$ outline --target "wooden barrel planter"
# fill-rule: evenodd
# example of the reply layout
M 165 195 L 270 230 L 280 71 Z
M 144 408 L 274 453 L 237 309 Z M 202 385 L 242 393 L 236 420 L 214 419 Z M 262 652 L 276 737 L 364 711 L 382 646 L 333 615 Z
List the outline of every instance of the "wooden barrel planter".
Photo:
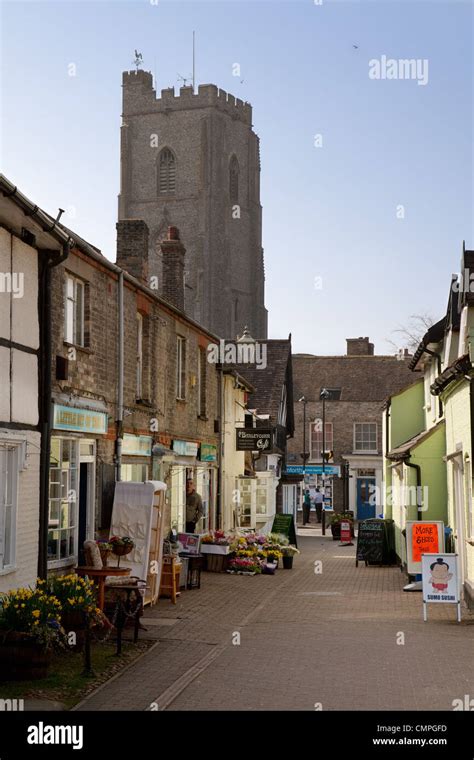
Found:
M 68 647 L 70 651 L 78 653 L 83 651 L 85 639 L 86 625 L 84 614 L 80 611 L 74 610 L 69 611 L 65 611 L 62 613 L 61 624 L 67 634 L 73 632 L 76 638 L 76 642 L 73 646 L 69 644 L 69 636 L 68 639 Z
M 3 680 L 35 680 L 44 679 L 47 675 L 52 656 L 51 649 L 47 649 L 33 637 L 26 633 L 10 632 L 0 639 L 0 671 Z

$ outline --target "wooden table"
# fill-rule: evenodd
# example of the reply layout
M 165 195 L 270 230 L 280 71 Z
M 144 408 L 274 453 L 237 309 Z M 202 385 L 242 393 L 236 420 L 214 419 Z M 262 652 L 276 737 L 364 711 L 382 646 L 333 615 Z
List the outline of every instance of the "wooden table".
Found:
M 87 576 L 92 580 L 96 581 L 98 586 L 98 606 L 102 612 L 104 609 L 105 587 L 105 578 L 111 576 L 126 576 L 130 574 L 132 568 L 112 567 L 107 567 L 99 568 L 87 566 L 80 566 L 75 568 L 75 573 L 82 577 Z

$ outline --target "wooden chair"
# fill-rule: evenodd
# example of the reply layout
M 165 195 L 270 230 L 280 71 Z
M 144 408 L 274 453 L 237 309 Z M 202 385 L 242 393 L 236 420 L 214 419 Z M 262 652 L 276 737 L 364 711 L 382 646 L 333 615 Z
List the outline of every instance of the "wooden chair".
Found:
M 177 596 L 180 596 L 179 585 L 179 579 L 181 571 L 181 564 L 178 558 L 168 555 L 169 556 L 163 555 L 163 563 L 160 588 L 160 596 L 163 597 L 170 598 L 172 603 L 176 605 Z

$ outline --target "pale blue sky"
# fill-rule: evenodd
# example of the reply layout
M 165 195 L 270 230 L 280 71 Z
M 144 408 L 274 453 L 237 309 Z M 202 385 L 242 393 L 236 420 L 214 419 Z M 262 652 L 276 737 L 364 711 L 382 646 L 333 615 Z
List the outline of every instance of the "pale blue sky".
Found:
M 446 305 L 451 272 L 458 271 L 462 240 L 473 248 L 473 91 L 472 87 L 473 3 L 431 0 L 420 2 L 353 2 L 296 0 L 185 2 L 166 0 L 56 2 L 7 2 L 2 4 L 2 152 L 1 169 L 28 196 L 54 215 L 58 207 L 69 209 L 63 221 L 114 260 L 119 168 L 119 139 L 122 70 L 130 69 L 135 47 L 143 54 L 145 68 L 156 72 L 158 89 L 178 84 L 178 74 L 187 75 L 192 69 L 192 29 L 197 36 L 197 84 L 212 82 L 254 105 L 254 128 L 261 138 L 263 227 L 270 337 L 283 337 L 292 331 L 294 350 L 325 354 L 345 352 L 345 338 L 369 334 L 379 354 L 394 352 L 385 339 L 413 313 L 428 312 L 438 320 Z M 422 87 L 414 80 L 369 80 L 369 59 L 382 57 L 429 59 L 429 82 Z M 405 219 L 396 219 L 397 204 L 405 205 Z M 241 64 L 241 78 L 232 76 L 232 64 Z M 324 146 L 314 147 L 314 135 L 321 133 Z M 68 64 L 76 64 L 77 76 L 68 76 Z M 316 277 L 322 277 L 322 290 L 315 289 Z

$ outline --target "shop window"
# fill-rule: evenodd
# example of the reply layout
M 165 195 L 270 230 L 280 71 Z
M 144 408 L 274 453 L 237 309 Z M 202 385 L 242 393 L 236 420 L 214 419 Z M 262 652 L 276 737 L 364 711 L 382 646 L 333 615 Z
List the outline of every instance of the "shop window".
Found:
M 314 422 L 310 423 L 310 460 L 314 462 L 322 462 L 322 458 L 323 444 L 324 443 L 326 452 L 333 451 L 334 447 L 333 440 L 333 425 L 330 421 L 325 423 L 325 439 L 323 443 L 323 439 L 322 422 L 318 420 Z
M 354 452 L 377 452 L 377 423 L 354 423 Z
M 49 490 L 48 550 L 48 562 L 62 561 L 75 558 L 77 551 L 77 518 L 78 496 L 78 456 L 79 440 L 67 439 L 52 437 L 51 444 Z
M 185 400 L 186 396 L 186 339 L 180 336 L 177 336 L 176 355 L 176 397 L 181 400 Z
M 146 464 L 138 463 L 126 464 L 122 463 L 121 468 L 121 477 L 122 481 L 137 482 L 143 482 L 149 479 L 149 466 Z
M 83 347 L 86 345 L 85 338 L 85 312 L 86 286 L 83 281 L 67 273 L 65 288 L 65 311 L 64 340 L 68 343 Z
M 0 445 L 0 571 L 15 566 L 16 537 L 15 532 L 17 508 L 18 455 L 17 446 Z

